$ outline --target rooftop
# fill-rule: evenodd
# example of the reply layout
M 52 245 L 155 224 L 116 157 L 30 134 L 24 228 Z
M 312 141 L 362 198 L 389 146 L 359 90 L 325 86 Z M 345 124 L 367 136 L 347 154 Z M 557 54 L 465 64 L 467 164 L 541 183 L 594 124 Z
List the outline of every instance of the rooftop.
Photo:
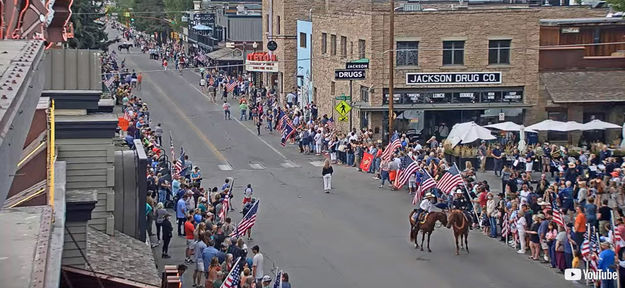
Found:
M 621 102 L 625 101 L 625 82 L 622 80 L 625 79 L 625 71 L 621 70 L 614 71 L 591 71 L 569 72 L 551 72 L 541 73 L 541 82 L 545 84 L 546 89 L 554 103 L 577 103 L 590 102 L 594 103 L 607 102 Z M 601 83 L 601 85 L 593 85 L 591 84 Z
M 625 24 L 625 18 L 611 17 L 603 17 L 601 18 L 578 18 L 556 19 L 541 19 L 540 24 L 544 26 L 553 26 L 575 24 Z
M 0 245 L 0 280 L 3 288 L 40 287 L 44 287 L 45 274 L 46 266 L 47 244 L 50 238 L 50 232 L 52 221 L 52 209 L 48 206 L 32 206 L 28 207 L 9 208 L 0 210 L 0 229 L 4 231 L 2 239 L 3 245 Z
M 151 249 L 146 244 L 123 233 L 115 230 L 115 236 L 110 236 L 88 226 L 87 235 L 87 257 L 93 268 L 96 272 L 159 287 L 161 283 L 160 278 Z

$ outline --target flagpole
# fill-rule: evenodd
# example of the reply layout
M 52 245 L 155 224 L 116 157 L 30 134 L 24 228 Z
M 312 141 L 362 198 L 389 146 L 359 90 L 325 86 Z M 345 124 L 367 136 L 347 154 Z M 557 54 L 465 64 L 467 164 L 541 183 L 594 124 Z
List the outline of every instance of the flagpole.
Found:
M 473 204 L 474 199 L 471 195 L 469 190 L 463 178 L 462 177 L 461 173 L 455 162 L 454 161 L 454 166 L 460 175 L 460 177 L 462 181 L 463 186 L 469 197 L 473 212 L 476 217 L 476 218 L 478 221 L 478 225 L 481 227 L 479 216 L 476 210 L 476 205 Z
M 615 253 L 618 253 L 617 248 L 618 247 L 616 241 L 617 240 L 615 236 L 616 236 L 616 231 L 614 210 L 611 210 L 611 219 L 612 237 L 612 241 L 614 245 L 614 249 Z M 616 280 L 617 284 L 617 288 L 621 288 L 620 281 L 620 275 L 619 270 L 620 266 L 618 266 L 616 271 L 617 273 L 617 278 Z M 620 237 L 623 237 L 623 235 L 620 235 Z
M 590 250 L 590 224 L 586 224 L 586 233 L 588 234 L 589 248 Z M 589 269 L 589 263 L 591 263 L 587 260 L 589 259 L 585 259 L 586 267 L 586 271 L 590 270 Z M 590 285 L 589 284 L 589 280 L 590 279 L 586 278 L 586 286 Z M 581 252 L 581 248 L 580 246 L 580 250 Z M 583 241 L 582 244 L 583 246 Z
M 225 279 L 228 279 L 235 267 L 237 266 L 241 259 L 241 257 L 238 257 L 238 258 L 235 264 L 233 265 Z M 221 284 L 220 288 L 223 288 L 225 283 L 225 281 Z

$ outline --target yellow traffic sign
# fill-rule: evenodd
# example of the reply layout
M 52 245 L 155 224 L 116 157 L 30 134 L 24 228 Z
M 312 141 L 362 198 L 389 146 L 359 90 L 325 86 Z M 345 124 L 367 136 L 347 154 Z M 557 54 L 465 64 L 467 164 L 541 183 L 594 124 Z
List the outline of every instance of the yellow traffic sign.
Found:
M 351 107 L 346 101 L 342 100 L 335 106 L 335 110 L 342 116 L 344 116 L 349 113 L 352 108 Z
M 340 116 L 338 119 L 339 121 L 346 122 L 348 121 L 348 116 Z

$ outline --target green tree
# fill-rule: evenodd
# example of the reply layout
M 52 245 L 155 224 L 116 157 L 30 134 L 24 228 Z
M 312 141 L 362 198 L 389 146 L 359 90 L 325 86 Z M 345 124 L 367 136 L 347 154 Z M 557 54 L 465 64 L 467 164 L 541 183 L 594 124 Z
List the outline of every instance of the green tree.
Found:
M 607 0 L 607 2 L 611 4 L 615 11 L 621 11 L 625 12 L 625 0 Z
M 69 48 L 86 49 L 106 50 L 111 43 L 105 31 L 105 24 L 97 19 L 103 16 L 102 9 L 102 2 L 98 2 L 90 0 L 81 0 L 74 2 L 72 7 L 73 13 L 71 17 L 74 27 L 74 37 L 68 41 Z
M 163 0 L 135 0 L 136 7 L 134 9 L 135 12 L 143 12 L 143 13 L 135 15 L 134 20 L 135 18 L 134 24 L 137 29 L 144 32 L 152 34 L 155 32 L 160 33 L 169 31 L 169 27 L 168 23 L 163 20 L 166 19 L 165 9 L 165 5 Z M 144 13 L 149 12 L 151 13 Z

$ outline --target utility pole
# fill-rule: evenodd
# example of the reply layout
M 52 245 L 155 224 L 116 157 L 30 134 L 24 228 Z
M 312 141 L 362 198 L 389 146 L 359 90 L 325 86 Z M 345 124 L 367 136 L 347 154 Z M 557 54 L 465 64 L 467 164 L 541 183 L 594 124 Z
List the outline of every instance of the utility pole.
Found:
M 393 133 L 393 102 L 394 90 L 393 92 L 394 84 L 394 8 L 394 0 L 390 0 L 390 16 L 389 33 L 390 37 L 389 42 L 389 47 L 388 51 L 389 55 L 389 83 L 388 96 L 387 98 L 389 111 L 388 112 L 388 121 L 389 141 L 390 144 Z

